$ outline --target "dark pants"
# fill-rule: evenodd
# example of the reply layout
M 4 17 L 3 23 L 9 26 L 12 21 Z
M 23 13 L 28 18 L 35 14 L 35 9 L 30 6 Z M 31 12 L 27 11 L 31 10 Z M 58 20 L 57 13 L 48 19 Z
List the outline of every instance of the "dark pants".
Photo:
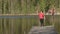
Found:
M 43 26 L 44 22 L 44 19 L 40 19 L 41 26 Z

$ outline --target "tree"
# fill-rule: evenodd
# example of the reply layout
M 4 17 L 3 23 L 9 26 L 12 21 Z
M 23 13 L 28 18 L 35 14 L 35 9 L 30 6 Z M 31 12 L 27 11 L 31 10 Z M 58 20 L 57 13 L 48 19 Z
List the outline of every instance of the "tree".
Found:
M 44 11 L 44 13 L 45 13 L 46 1 L 47 0 L 40 0 L 39 4 L 41 12 L 42 11 Z

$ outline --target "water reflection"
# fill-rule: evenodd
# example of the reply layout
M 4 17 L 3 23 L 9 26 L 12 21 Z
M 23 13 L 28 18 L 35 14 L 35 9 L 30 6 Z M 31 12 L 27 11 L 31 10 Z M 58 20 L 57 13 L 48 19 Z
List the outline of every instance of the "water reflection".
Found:
M 35 25 L 37 25 L 38 26 L 38 18 L 35 17 L 35 16 L 32 16 L 32 17 L 31 16 L 29 17 L 29 16 L 25 16 L 25 17 L 24 16 L 23 17 L 21 16 L 22 18 L 17 18 L 20 17 L 20 16 L 17 16 L 17 17 L 14 16 L 16 18 L 10 17 L 9 16 L 7 17 L 5 16 L 5 18 L 0 18 L 0 34 L 28 34 L 28 33 L 31 27 Z M 27 19 L 26 17 L 28 17 Z M 9 18 L 8 17 L 9 17 Z

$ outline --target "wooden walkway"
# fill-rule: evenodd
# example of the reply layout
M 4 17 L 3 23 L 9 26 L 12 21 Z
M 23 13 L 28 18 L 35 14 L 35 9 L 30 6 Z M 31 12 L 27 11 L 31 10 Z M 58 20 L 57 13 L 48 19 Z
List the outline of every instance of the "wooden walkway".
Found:
M 32 27 L 32 28 L 28 34 L 57 34 L 57 33 L 54 28 L 53 26 L 45 26 L 41 27 L 37 26 L 36 26 Z

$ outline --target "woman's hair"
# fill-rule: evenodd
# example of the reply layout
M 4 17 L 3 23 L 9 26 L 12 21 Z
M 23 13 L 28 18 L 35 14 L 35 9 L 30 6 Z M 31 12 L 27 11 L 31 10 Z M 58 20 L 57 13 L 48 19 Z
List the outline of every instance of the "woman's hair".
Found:
M 42 11 L 38 11 L 38 13 L 40 12 L 44 12 Z
M 41 12 L 43 12 L 42 10 Z

